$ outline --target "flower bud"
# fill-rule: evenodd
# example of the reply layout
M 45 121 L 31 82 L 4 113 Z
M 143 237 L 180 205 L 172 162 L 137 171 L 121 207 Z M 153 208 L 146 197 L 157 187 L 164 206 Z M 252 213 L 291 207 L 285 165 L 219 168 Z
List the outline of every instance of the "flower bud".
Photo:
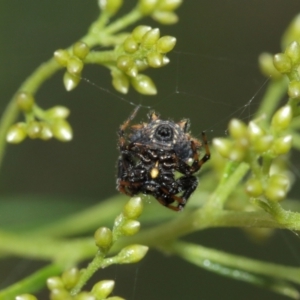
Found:
M 40 122 L 41 129 L 40 130 L 39 138 L 41 138 L 41 139 L 46 141 L 47 140 L 51 139 L 53 136 L 53 134 L 51 130 L 51 126 L 48 123 L 44 122 Z
M 276 111 L 276 112 L 272 118 L 271 125 L 273 130 L 277 131 L 278 132 L 287 129 L 290 124 L 291 120 L 292 120 L 293 114 L 291 106 L 287 105 L 285 105 Z
M 72 140 L 73 136 L 72 128 L 68 122 L 62 119 L 56 119 L 51 126 L 51 129 L 54 137 L 59 140 L 65 142 Z
M 174 24 L 178 22 L 178 16 L 174 12 L 162 11 L 156 11 L 151 15 L 153 19 L 160 23 L 165 25 L 169 25 Z
M 287 136 L 280 137 L 275 140 L 272 147 L 273 153 L 276 155 L 280 155 L 285 154 L 289 152 L 292 146 L 292 137 L 291 135 L 287 135 Z
M 141 46 L 144 48 L 149 49 L 156 44 L 156 43 L 160 37 L 160 32 L 159 28 L 155 28 L 146 32 L 142 38 L 141 42 Z
M 132 36 L 134 40 L 138 43 L 140 43 L 141 42 L 143 37 L 147 32 L 151 30 L 151 27 L 150 26 L 140 25 L 136 27 L 135 27 L 133 31 L 132 32 Z
M 139 222 L 135 220 L 129 220 L 125 221 L 121 228 L 122 234 L 125 236 L 130 236 L 134 235 L 139 231 L 140 227 L 140 222 Z
M 289 73 L 291 70 L 292 66 L 292 62 L 290 58 L 285 54 L 281 53 L 274 55 L 273 61 L 274 63 L 275 68 L 281 73 Z
M 230 135 L 235 139 L 240 139 L 247 138 L 248 133 L 247 131 L 247 127 L 245 123 L 237 119 L 232 119 L 229 124 L 228 127 Z
M 245 156 L 246 152 L 245 148 L 242 146 L 236 144 L 231 150 L 228 157 L 230 160 L 239 162 L 243 160 Z
M 49 290 L 58 289 L 64 289 L 64 284 L 61 278 L 62 277 L 55 276 L 54 277 L 50 277 L 48 278 L 46 284 L 47 282 L 47 286 Z
M 122 5 L 123 4 L 123 0 L 98 0 L 101 11 L 102 10 L 106 12 L 111 16 L 115 15 L 118 11 Z
M 97 300 L 95 296 L 89 292 L 83 291 L 82 291 L 78 294 L 77 294 L 75 299 L 78 300 Z M 73 297 L 72 299 L 74 299 Z
M 60 119 L 64 119 L 68 117 L 70 113 L 70 111 L 67 107 L 61 106 L 54 106 L 46 111 L 46 117 L 49 119 L 54 119 L 58 118 Z
M 90 50 L 87 44 L 83 42 L 79 41 L 73 45 L 73 54 L 81 60 L 85 59 Z
M 109 249 L 112 245 L 113 238 L 112 233 L 110 229 L 105 227 L 101 227 L 97 229 L 94 235 L 95 242 L 98 248 L 99 248 L 105 251 Z
M 143 259 L 147 252 L 149 248 L 146 246 L 140 245 L 134 244 L 136 245 L 131 245 L 124 248 L 119 252 L 117 256 L 118 258 L 118 262 L 121 264 L 136 263 Z
M 143 203 L 141 197 L 132 197 L 125 205 L 123 210 L 123 214 L 125 218 L 131 219 L 135 219 L 139 218 L 142 213 L 143 209 Z
M 267 135 L 256 138 L 252 143 L 252 146 L 255 152 L 259 154 L 261 154 L 271 149 L 272 143 L 274 139 L 272 135 Z
M 139 46 L 135 39 L 131 36 L 130 36 L 128 37 L 127 37 L 123 44 L 124 50 L 128 53 L 133 53 L 137 51 L 139 47 Z
M 115 296 L 111 297 L 105 299 L 107 300 L 126 300 L 123 298 L 118 296 Z
M 229 140 L 224 138 L 214 138 L 213 140 L 213 144 L 217 152 L 222 156 L 226 158 L 228 158 L 233 147 L 233 145 L 232 141 Z
M 70 74 L 78 76 L 79 75 L 80 75 L 83 69 L 84 65 L 82 61 L 82 60 L 75 56 L 71 56 L 69 60 L 67 65 L 67 69 Z
M 112 82 L 113 87 L 119 92 L 123 94 L 127 94 L 128 93 L 129 85 L 129 80 L 127 76 L 122 72 L 116 72 L 115 70 L 111 72 L 112 78 L 113 79 Z
M 158 6 L 158 10 L 165 11 L 172 11 L 176 9 L 182 4 L 182 0 L 160 0 Z
M 246 192 L 252 197 L 256 197 L 260 196 L 263 192 L 263 188 L 261 183 L 258 179 L 254 178 L 252 178 L 248 180 L 245 187 L 246 188 Z
M 104 280 L 97 282 L 93 287 L 91 291 L 92 294 L 96 296 L 97 299 L 105 299 L 110 295 L 114 288 L 115 282 L 112 280 Z
M 254 121 L 250 121 L 248 125 L 248 133 L 251 140 L 253 141 L 258 138 L 261 138 L 264 134 L 265 136 L 265 131 L 255 122 Z
M 157 51 L 159 51 L 161 53 L 167 53 L 171 51 L 175 46 L 176 42 L 176 38 L 172 36 L 163 36 L 157 41 L 156 45 Z
M 67 91 L 71 91 L 72 90 L 78 85 L 80 81 L 80 77 L 76 75 L 77 76 L 70 74 L 72 73 L 66 72 L 65 73 L 63 78 L 63 82 L 65 87 Z
M 269 53 L 263 53 L 259 55 L 259 66 L 260 70 L 265 76 L 270 77 L 273 79 L 278 79 L 282 77 L 282 75 L 275 67 L 273 61 L 273 55 Z
M 68 63 L 70 57 L 70 53 L 69 55 L 68 51 L 61 49 L 54 51 L 54 57 L 55 59 L 61 66 L 66 67 Z
M 134 65 L 134 63 L 131 57 L 126 55 L 122 55 L 117 58 L 117 67 L 121 70 L 125 72 L 131 69 Z
M 294 80 L 290 82 L 288 86 L 288 94 L 290 98 L 300 98 L 300 82 L 298 81 Z
M 155 85 L 151 78 L 143 74 L 139 74 L 135 77 L 131 78 L 131 81 L 132 85 L 135 89 L 137 91 L 142 94 L 147 95 L 153 95 L 157 94 L 157 90 Z
M 148 63 L 150 67 L 154 68 L 158 68 L 162 66 L 163 62 L 163 58 L 161 54 L 157 52 L 150 52 L 149 54 L 148 52 L 147 59 Z
M 80 277 L 80 273 L 78 269 L 76 268 L 72 268 L 62 273 L 61 277 L 65 287 L 68 290 L 72 289 L 77 283 Z
M 12 125 L 9 129 L 6 136 L 6 140 L 8 143 L 17 144 L 21 142 L 25 139 L 27 135 L 26 130 L 26 124 L 24 123 L 19 122 L 19 123 Z
M 15 297 L 15 300 L 37 300 L 37 299 L 34 295 L 28 294 L 21 294 L 23 295 L 19 295 Z
M 156 7 L 157 4 L 159 0 L 139 0 L 139 3 L 138 8 L 140 12 L 144 15 L 148 15 L 152 13 Z
M 293 64 L 298 63 L 300 62 L 300 46 L 298 42 L 296 41 L 294 41 L 288 45 L 285 51 L 285 53 L 291 60 Z M 300 36 L 299 37 L 300 39 Z
M 291 42 L 300 40 L 300 14 L 298 14 L 292 21 L 285 32 L 282 39 L 282 47 L 283 49 L 287 47 Z
M 27 112 L 31 111 L 34 104 L 34 98 L 32 94 L 27 92 L 21 92 L 17 94 L 16 99 L 17 105 L 19 109 L 25 112 Z
M 148 68 L 149 67 L 147 62 L 143 59 L 139 59 L 135 60 L 135 66 L 137 67 L 138 71 L 142 71 Z
M 53 289 L 52 291 L 51 289 L 50 298 L 52 300 L 72 300 L 72 298 L 67 290 L 63 289 Z
M 286 195 L 289 188 L 289 181 L 287 177 L 283 175 L 279 174 L 274 174 L 269 178 L 265 192 L 265 195 L 269 200 L 274 201 L 280 201 L 284 199 Z
M 39 138 L 40 136 L 41 131 L 42 127 L 40 123 L 41 122 L 35 121 L 31 121 L 27 126 L 26 130 L 28 137 L 32 138 L 33 139 Z

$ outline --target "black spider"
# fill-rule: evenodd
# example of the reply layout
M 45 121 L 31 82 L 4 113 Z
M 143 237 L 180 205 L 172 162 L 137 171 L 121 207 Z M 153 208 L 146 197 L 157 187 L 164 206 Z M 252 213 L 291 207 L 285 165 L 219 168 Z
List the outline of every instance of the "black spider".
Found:
M 178 211 L 183 209 L 189 198 L 196 188 L 198 184 L 198 180 L 194 175 L 210 157 L 210 153 L 205 133 L 202 134 L 205 150 L 205 154 L 200 160 L 198 152 L 201 146 L 201 142 L 192 137 L 188 132 L 190 124 L 188 119 L 184 119 L 177 123 L 166 120 L 161 120 L 158 114 L 153 111 L 148 114 L 149 123 L 144 123 L 130 126 L 131 134 L 127 135 L 125 131 L 135 116 L 139 108 L 139 105 L 127 120 L 121 125 L 118 133 L 119 137 L 119 145 L 120 155 L 118 161 L 117 189 L 121 192 L 130 196 L 136 195 L 140 193 L 152 195 L 163 205 L 173 210 Z M 184 175 L 178 178 L 175 174 L 176 171 Z M 170 205 L 176 201 L 176 206 Z

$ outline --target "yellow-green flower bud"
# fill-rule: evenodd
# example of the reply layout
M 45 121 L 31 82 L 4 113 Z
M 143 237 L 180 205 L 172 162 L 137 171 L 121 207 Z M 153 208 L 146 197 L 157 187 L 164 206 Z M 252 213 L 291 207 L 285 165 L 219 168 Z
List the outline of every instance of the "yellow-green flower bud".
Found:
M 65 73 L 63 78 L 63 82 L 65 87 L 67 91 L 71 91 L 72 90 L 78 85 L 80 81 L 80 77 L 76 75 L 77 76 L 70 74 L 72 73 L 66 72 Z
M 281 131 L 287 129 L 290 124 L 291 120 L 292 120 L 293 114 L 291 106 L 287 105 L 285 105 L 276 111 L 276 112 L 272 118 L 271 125 L 273 130 L 278 131 L 276 132 Z
M 158 6 L 158 10 L 165 11 L 172 11 L 176 9 L 182 4 L 182 0 L 160 0 Z
M 282 74 L 275 68 L 273 61 L 273 55 L 269 53 L 263 53 L 261 54 L 260 54 L 258 59 L 259 61 L 259 67 L 262 73 L 263 74 L 268 77 L 272 77 L 272 79 L 277 79 L 282 78 Z
M 146 32 L 142 38 L 141 42 L 141 46 L 146 49 L 149 49 L 153 47 L 159 39 L 160 37 L 160 32 L 159 28 L 155 28 Z
M 254 178 L 252 178 L 248 180 L 245 187 L 246 191 L 247 192 L 249 196 L 253 197 L 257 197 L 261 195 L 263 192 L 263 188 L 261 183 L 258 179 Z
M 289 188 L 289 181 L 287 177 L 281 174 L 274 174 L 269 178 L 265 192 L 265 195 L 269 200 L 274 201 L 280 201 L 284 199 Z
M 30 294 L 21 294 L 23 295 L 19 295 L 15 297 L 15 300 L 37 300 L 37 299 L 34 295 Z
M 131 69 L 134 65 L 134 62 L 130 56 L 126 55 L 122 55 L 117 58 L 117 67 L 121 70 L 125 72 L 126 72 Z
M 151 78 L 143 74 L 139 74 L 135 77 L 131 78 L 131 81 L 132 85 L 135 89 L 137 91 L 142 94 L 147 95 L 155 95 L 157 92 L 156 86 L 155 85 Z
M 106 298 L 106 300 L 124 300 L 126 299 L 118 296 L 114 296 L 112 297 Z
M 41 131 L 42 127 L 40 123 L 41 122 L 35 121 L 31 121 L 27 126 L 26 130 L 27 132 L 28 137 L 33 138 L 31 139 L 39 138 L 40 136 Z
M 137 66 L 133 65 L 131 68 L 127 69 L 125 73 L 130 77 L 136 77 L 138 74 L 138 70 Z
M 50 298 L 52 300 L 71 300 L 73 299 L 67 290 L 63 289 L 53 289 L 52 291 L 51 289 Z
M 55 59 L 61 66 L 66 67 L 68 63 L 70 57 L 70 53 L 69 55 L 68 51 L 61 49 L 54 51 L 54 57 Z
M 66 289 L 69 290 L 73 288 L 77 283 L 80 277 L 80 273 L 78 269 L 76 268 L 72 268 L 62 273 L 61 277 L 62 279 L 62 281 Z
M 125 205 L 123 210 L 123 214 L 125 218 L 131 219 L 135 219 L 139 218 L 142 213 L 143 209 L 143 203 L 141 197 L 132 197 Z
M 146 59 L 140 60 L 142 59 L 139 59 L 135 60 L 135 66 L 137 67 L 138 71 L 142 71 L 148 68 L 149 67 L 147 62 Z
M 138 8 L 141 13 L 145 15 L 149 15 L 150 14 L 154 11 L 159 0 L 139 0 Z
M 285 51 L 285 54 L 291 59 L 292 63 L 299 63 L 300 57 L 300 46 L 298 42 L 296 41 L 294 41 L 288 45 Z M 299 37 L 300 39 L 300 36 Z
M 121 228 L 122 234 L 126 236 L 130 236 L 135 234 L 139 231 L 140 227 L 140 222 L 135 220 L 128 220 L 126 221 L 125 221 Z
M 90 50 L 87 44 L 83 42 L 79 41 L 73 45 L 73 54 L 81 60 L 85 59 Z
M 31 111 L 34 104 L 34 98 L 32 94 L 27 92 L 21 92 L 17 94 L 16 99 L 17 104 L 19 109 L 25 112 L 27 112 Z
M 261 154 L 271 149 L 272 143 L 274 139 L 272 135 L 263 135 L 265 136 L 257 137 L 252 143 L 253 148 L 256 153 Z
M 248 132 L 247 127 L 245 123 L 237 119 L 232 119 L 229 124 L 228 127 L 230 135 L 235 139 L 240 139 L 247 138 L 248 134 Z
M 244 147 L 237 144 L 231 149 L 231 150 L 228 156 L 228 157 L 230 160 L 239 162 L 243 160 L 245 156 L 246 153 L 246 149 Z
M 178 16 L 174 12 L 164 11 L 156 11 L 151 15 L 153 19 L 162 24 L 169 25 L 174 24 L 178 22 Z
M 84 65 L 82 61 L 82 60 L 75 56 L 71 56 L 69 60 L 67 65 L 67 69 L 69 73 L 77 76 L 81 74 L 81 72 L 83 69 Z
M 285 54 L 281 53 L 274 55 L 274 60 L 273 60 L 275 68 L 281 73 L 289 73 L 291 70 L 292 66 L 292 62 L 290 58 Z
M 176 42 L 176 38 L 172 36 L 164 36 L 159 39 L 158 40 L 156 44 L 156 49 L 161 53 L 167 53 L 171 51 L 175 46 Z
M 287 136 L 280 137 L 276 139 L 275 140 L 272 146 L 273 153 L 276 155 L 280 155 L 288 153 L 291 149 L 292 145 L 292 137 L 291 135 L 287 135 Z
M 229 140 L 224 138 L 214 138 L 213 140 L 213 144 L 217 152 L 222 156 L 226 158 L 228 158 L 233 147 L 233 145 L 232 141 Z
M 290 98 L 300 98 L 300 82 L 298 81 L 294 80 L 290 82 L 288 86 L 288 94 Z
M 119 92 L 123 94 L 127 94 L 128 93 L 129 85 L 129 80 L 128 78 L 123 72 L 114 70 L 114 71 L 111 72 L 112 78 L 112 84 L 115 89 Z
M 40 122 L 41 129 L 40 130 L 39 138 L 41 138 L 43 140 L 48 140 L 52 138 L 53 136 L 53 134 L 51 130 L 51 126 L 48 123 L 44 122 Z
M 99 5 L 101 10 L 105 11 L 106 12 L 111 16 L 115 15 L 118 11 L 122 5 L 123 4 L 123 0 L 98 0 Z
M 283 49 L 292 42 L 295 41 L 299 41 L 300 39 L 300 14 L 298 14 L 292 21 L 285 32 L 282 39 L 282 47 Z
M 254 141 L 256 139 L 261 138 L 264 134 L 265 136 L 265 131 L 255 122 L 254 121 L 250 121 L 248 125 L 248 133 L 251 140 Z
M 123 44 L 124 50 L 129 53 L 133 53 L 137 51 L 139 47 L 139 46 L 135 39 L 131 36 L 130 36 L 128 37 L 127 37 Z
M 156 52 L 150 52 L 149 54 L 148 52 L 147 59 L 148 63 L 150 67 L 154 68 L 158 68 L 162 66 L 163 62 L 163 57 L 160 53 Z
M 57 119 L 52 123 L 51 128 L 52 132 L 54 137 L 59 140 L 65 142 L 72 140 L 73 136 L 73 134 L 72 129 L 69 123 L 63 119 Z
M 136 27 L 135 27 L 133 31 L 132 32 L 132 36 L 134 40 L 138 43 L 140 43 L 141 42 L 143 37 L 147 32 L 151 30 L 151 27 L 150 26 L 140 25 Z
M 100 227 L 95 231 L 94 236 L 95 242 L 97 247 L 105 251 L 109 249 L 112 245 L 113 238 L 112 233 L 110 229 L 106 227 Z
M 119 252 L 117 256 L 118 258 L 118 263 L 123 264 L 132 263 L 136 263 L 143 259 L 147 252 L 149 248 L 146 246 L 135 244 L 136 245 L 131 245 L 124 248 Z
M 47 282 L 47 286 L 49 290 L 58 289 L 62 289 L 66 288 L 64 286 L 64 284 L 62 280 L 61 277 L 56 276 L 54 277 L 50 277 L 48 278 L 46 284 Z
M 114 288 L 115 282 L 112 280 L 104 280 L 97 282 L 93 287 L 91 291 L 92 294 L 96 296 L 97 299 L 105 299 L 110 295 Z
M 80 293 L 76 295 L 75 300 L 97 300 L 97 298 L 92 294 L 89 292 L 84 291 L 80 292 Z
M 17 144 L 21 142 L 25 139 L 27 135 L 26 130 L 26 124 L 21 122 L 11 126 L 8 131 L 6 136 L 6 140 L 8 143 Z
M 61 106 L 54 106 L 46 111 L 46 117 L 49 119 L 54 119 L 58 118 L 60 119 L 64 119 L 68 117 L 70 113 L 70 111 L 67 107 Z

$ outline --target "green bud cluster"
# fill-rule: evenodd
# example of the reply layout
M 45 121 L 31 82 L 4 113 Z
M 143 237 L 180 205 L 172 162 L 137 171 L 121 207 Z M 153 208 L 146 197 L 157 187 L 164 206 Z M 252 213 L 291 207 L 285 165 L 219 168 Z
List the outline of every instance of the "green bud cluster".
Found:
M 122 93 L 127 93 L 129 88 L 130 82 L 134 88 L 141 94 L 151 95 L 156 94 L 157 90 L 151 78 L 143 74 L 138 73 L 150 67 L 155 68 L 159 68 L 164 66 L 169 63 L 169 59 L 167 58 L 166 53 L 170 52 L 174 47 L 176 43 L 176 38 L 171 36 L 166 36 L 160 37 L 160 32 L 158 28 L 151 29 L 152 27 L 140 25 L 135 28 L 132 32 L 125 40 L 121 46 L 116 49 L 118 56 L 116 62 L 116 68 L 113 68 L 111 73 L 113 80 L 113 85 L 115 89 Z
M 88 45 L 80 41 L 73 45 L 72 52 L 71 54 L 68 50 L 60 49 L 55 51 L 54 56 L 55 60 L 62 66 L 66 68 L 66 71 L 63 78 L 63 82 L 65 87 L 67 91 L 71 91 L 79 84 L 81 75 L 84 65 L 84 60 L 88 54 L 90 50 Z
M 279 173 L 274 175 L 270 169 L 271 164 L 277 157 L 290 151 L 292 146 L 292 136 L 287 131 L 292 120 L 293 115 L 291 106 L 286 105 L 276 111 L 271 120 L 271 124 L 268 126 L 264 122 L 264 118 L 250 121 L 248 125 L 239 120 L 235 119 L 231 120 L 229 124 L 229 128 L 230 138 L 219 138 L 212 140 L 215 148 L 221 156 L 236 162 L 246 162 L 252 167 L 253 175 L 247 182 L 245 188 L 247 193 L 252 197 L 259 197 L 263 195 L 268 199 L 274 201 L 278 201 L 284 199 L 289 187 L 289 182 L 286 176 Z M 270 167 L 263 169 L 264 161 Z
M 174 11 L 175 10 L 181 5 L 182 1 L 183 0 L 139 0 L 138 7 L 139 11 L 144 15 L 149 15 L 155 20 L 163 24 L 173 24 L 177 22 L 178 21 L 178 17 Z
M 73 268 L 66 271 L 60 276 L 51 277 L 47 279 L 47 286 L 50 291 L 50 300 L 73 300 L 71 299 L 79 300 L 97 300 L 112 299 L 115 297 L 108 297 L 112 292 L 114 288 L 115 282 L 111 280 L 103 280 L 96 283 L 89 292 L 85 291 L 81 291 L 76 295 L 72 295 L 71 289 L 78 283 L 81 273 L 77 268 Z M 36 298 L 21 298 L 18 300 L 36 300 Z M 118 297 L 115 299 L 124 299 L 122 298 Z
M 54 137 L 55 138 L 61 141 L 70 141 L 72 138 L 72 129 L 69 123 L 65 120 L 69 114 L 69 109 L 62 106 L 56 106 L 45 111 L 38 107 L 35 103 L 33 95 L 27 92 L 19 92 L 16 96 L 15 100 L 19 109 L 24 113 L 26 122 L 19 122 L 11 126 L 8 131 L 6 137 L 7 142 L 10 143 L 17 144 L 21 142 L 27 137 L 34 139 L 38 138 L 46 141 Z

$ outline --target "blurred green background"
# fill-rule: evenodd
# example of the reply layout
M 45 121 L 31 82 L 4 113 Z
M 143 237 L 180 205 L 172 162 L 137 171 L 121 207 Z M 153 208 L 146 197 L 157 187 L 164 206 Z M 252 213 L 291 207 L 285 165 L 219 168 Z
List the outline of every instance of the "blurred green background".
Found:
M 159 25 L 162 35 L 174 35 L 178 41 L 174 52 L 169 55 L 171 62 L 167 67 L 147 72 L 157 84 L 159 94 L 154 97 L 141 96 L 132 91 L 124 97 L 133 102 L 151 106 L 164 117 L 178 120 L 184 116 L 191 119 L 193 135 L 199 136 L 202 130 L 207 130 L 208 138 L 225 135 L 228 121 L 233 117 L 242 118 L 247 121 L 259 103 L 263 89 L 254 98 L 250 106 L 245 105 L 259 91 L 265 80 L 258 70 L 257 57 L 263 51 L 280 52 L 280 38 L 288 24 L 300 10 L 299 2 L 290 0 L 253 1 L 217 0 L 184 1 L 177 12 L 181 21 L 172 27 Z M 82 81 L 74 91 L 67 93 L 62 86 L 62 71 L 58 73 L 41 88 L 36 97 L 39 105 L 46 108 L 59 104 L 71 108 L 70 122 L 74 130 L 74 141 L 65 144 L 55 141 L 44 142 L 37 140 L 27 140 L 20 145 L 8 147 L 0 175 L 0 211 L 8 200 L 15 201 L 15 195 L 21 195 L 25 205 L 30 195 L 35 195 L 39 205 L 28 207 L 33 215 L 46 215 L 45 210 L 49 201 L 56 201 L 57 211 L 50 209 L 51 215 L 61 215 L 60 199 L 65 199 L 74 210 L 91 205 L 115 194 L 115 165 L 118 154 L 116 144 L 118 126 L 129 116 L 133 107 L 122 101 L 112 87 L 109 71 L 99 66 L 87 66 L 82 74 L 108 93 Z M 26 77 L 42 62 L 50 58 L 56 49 L 66 47 L 78 40 L 98 14 L 97 1 L 69 0 L 60 1 L 16 0 L 2 0 L 0 12 L 0 92 L 0 111 L 2 112 L 11 97 Z M 98 275 L 98 279 L 109 278 L 116 280 L 115 294 L 130 299 L 254 299 L 286 299 L 243 283 L 233 281 L 204 271 L 173 257 L 168 257 L 151 250 L 149 254 L 139 265 L 113 267 Z M 254 245 L 241 231 L 214 229 L 192 235 L 187 238 L 207 246 L 270 261 L 299 265 L 298 239 L 288 232 L 278 233 L 263 245 Z M 0 268 L 0 288 L 25 275 L 36 263 L 13 260 Z M 15 227 L 23 227 L 22 214 L 16 205 L 3 221 L 13 223 Z M 120 15 L 128 10 L 135 1 L 126 1 Z M 145 119 L 147 110 L 143 109 L 139 113 L 137 120 Z M 150 18 L 138 23 L 157 26 Z M 76 204 L 73 199 L 81 199 Z

